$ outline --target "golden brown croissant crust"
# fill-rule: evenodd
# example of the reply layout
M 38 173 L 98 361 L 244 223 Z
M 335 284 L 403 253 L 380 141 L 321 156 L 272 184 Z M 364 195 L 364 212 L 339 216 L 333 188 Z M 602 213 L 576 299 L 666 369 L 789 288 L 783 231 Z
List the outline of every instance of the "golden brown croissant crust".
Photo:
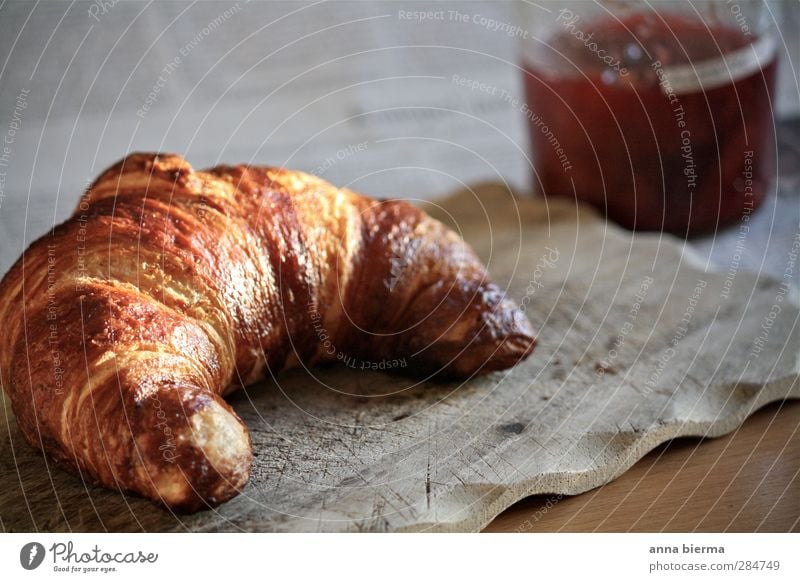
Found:
M 252 456 L 247 429 L 221 396 L 234 389 L 301 362 L 307 365 L 349 357 L 372 361 L 405 358 L 408 372 L 460 377 L 510 367 L 533 350 L 535 336 L 525 316 L 487 278 L 485 268 L 457 235 L 407 202 L 373 200 L 300 172 L 268 167 L 222 166 L 200 172 L 176 155 L 132 154 L 103 173 L 88 190 L 71 218 L 31 245 L 0 283 L 0 373 L 25 438 L 62 465 L 108 487 L 135 492 L 179 510 L 192 511 L 223 502 L 237 494 L 248 478 Z

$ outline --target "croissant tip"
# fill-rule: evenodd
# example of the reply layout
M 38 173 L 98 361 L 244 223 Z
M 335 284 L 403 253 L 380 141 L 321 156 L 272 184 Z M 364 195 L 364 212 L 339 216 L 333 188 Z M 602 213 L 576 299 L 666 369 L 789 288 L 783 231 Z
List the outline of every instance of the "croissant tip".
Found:
M 151 446 L 144 451 L 146 464 L 140 480 L 152 483 L 151 497 L 177 513 L 189 513 L 209 509 L 231 499 L 241 492 L 248 480 L 252 462 L 251 444 L 247 430 L 241 421 L 227 406 L 215 400 L 208 400 L 189 414 L 185 425 L 175 431 L 175 450 L 170 449 L 168 458 Z

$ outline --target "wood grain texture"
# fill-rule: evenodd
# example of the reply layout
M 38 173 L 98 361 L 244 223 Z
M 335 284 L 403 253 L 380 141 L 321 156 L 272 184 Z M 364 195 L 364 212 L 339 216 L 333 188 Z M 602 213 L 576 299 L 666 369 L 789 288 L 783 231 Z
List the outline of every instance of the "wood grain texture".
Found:
M 497 532 L 800 532 L 800 401 L 785 401 L 769 405 L 755 413 L 734 432 L 718 439 L 677 439 L 659 446 L 619 478 L 597 489 L 575 497 L 552 495 L 534 496 L 520 502 L 498 516 L 484 531 Z
M 255 457 L 251 480 L 241 496 L 215 510 L 187 517 L 171 514 L 142 500 L 82 485 L 81 480 L 53 469 L 22 441 L 6 406 L 0 453 L 0 517 L 5 530 L 220 531 L 477 531 L 520 498 L 542 493 L 579 494 L 614 480 L 659 444 L 678 436 L 719 436 L 735 429 L 754 411 L 772 401 L 800 397 L 798 307 L 787 286 L 736 269 L 714 274 L 671 237 L 632 235 L 607 224 L 585 208 L 515 198 L 502 188 L 488 185 L 425 209 L 450 223 L 472 244 L 497 283 L 506 286 L 540 330 L 540 346 L 530 359 L 511 370 L 460 383 L 419 384 L 406 378 L 341 366 L 292 371 L 231 398 L 231 404 L 250 429 Z M 770 316 L 778 302 L 781 313 Z

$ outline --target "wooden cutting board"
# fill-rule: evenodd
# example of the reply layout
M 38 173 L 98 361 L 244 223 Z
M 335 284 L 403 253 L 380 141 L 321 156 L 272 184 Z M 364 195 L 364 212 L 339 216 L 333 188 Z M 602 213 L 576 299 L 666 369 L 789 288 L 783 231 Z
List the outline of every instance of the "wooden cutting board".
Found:
M 577 494 L 611 481 L 657 445 L 676 436 L 718 436 L 737 428 L 752 411 L 771 401 L 799 397 L 800 337 L 797 300 L 788 284 L 800 269 L 788 256 L 784 280 L 761 279 L 736 267 L 717 273 L 688 252 L 682 240 L 655 234 L 631 236 L 587 209 L 562 202 L 515 198 L 503 187 L 488 185 L 425 208 L 460 231 L 487 263 L 495 281 L 507 287 L 541 332 L 534 356 L 513 369 L 461 383 L 419 384 L 409 379 L 343 367 L 290 372 L 233 396 L 232 403 L 250 428 L 256 457 L 250 482 L 242 495 L 214 510 L 189 516 L 175 515 L 141 499 L 94 487 L 53 467 L 22 440 L 6 398 L 0 421 L 0 526 L 7 531 L 185 531 L 475 531 L 519 499 L 536 493 Z

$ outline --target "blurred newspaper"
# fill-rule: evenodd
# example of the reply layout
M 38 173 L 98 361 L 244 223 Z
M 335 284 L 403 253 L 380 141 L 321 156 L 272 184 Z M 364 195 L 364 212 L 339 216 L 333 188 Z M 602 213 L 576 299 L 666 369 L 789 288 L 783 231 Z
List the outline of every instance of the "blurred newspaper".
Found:
M 341 2 L 140 2 L 96 0 L 88 2 L 5 2 L 0 9 L 0 55 L 6 58 L 0 73 L 0 130 L 6 138 L 0 160 L 0 271 L 4 273 L 28 243 L 71 214 L 81 191 L 98 173 L 130 151 L 169 151 L 183 154 L 196 168 L 239 162 L 285 166 L 306 171 L 375 196 L 431 200 L 480 181 L 500 181 L 523 193 L 531 189 L 525 120 L 516 102 L 524 102 L 516 56 L 518 44 L 527 32 L 518 26 L 513 3 Z M 792 213 L 766 209 L 765 221 L 798 221 Z M 747 242 L 760 250 L 766 243 L 750 237 Z M 713 241 L 697 245 L 715 253 Z

